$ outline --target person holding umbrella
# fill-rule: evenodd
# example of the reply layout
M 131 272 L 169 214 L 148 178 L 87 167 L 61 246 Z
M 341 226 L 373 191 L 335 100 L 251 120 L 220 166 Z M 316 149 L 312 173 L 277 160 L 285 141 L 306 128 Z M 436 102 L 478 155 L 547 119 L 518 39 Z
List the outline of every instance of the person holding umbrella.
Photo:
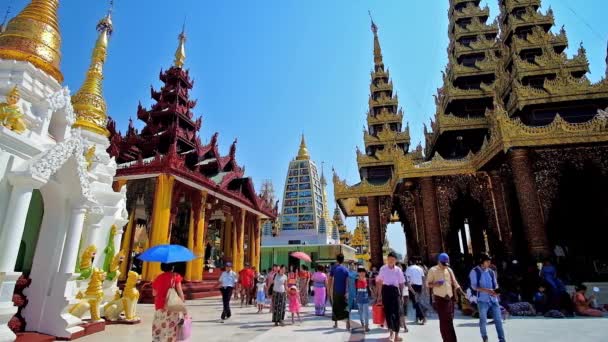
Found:
M 238 277 L 236 273 L 232 269 L 232 263 L 228 261 L 225 265 L 225 269 L 220 276 L 218 282 L 220 286 L 220 291 L 222 295 L 223 309 L 221 316 L 221 323 L 223 323 L 225 319 L 230 319 L 231 315 L 230 301 L 232 296 L 233 291 L 238 281 Z
M 194 254 L 185 247 L 177 245 L 158 245 L 147 250 L 138 256 L 140 260 L 148 262 L 160 262 L 162 273 L 156 277 L 152 283 L 153 293 L 155 305 L 155 311 L 152 334 L 153 342 L 175 341 L 177 338 L 178 328 L 178 324 L 180 320 L 180 312 L 167 310 L 166 306 L 167 297 L 169 290 L 174 288 L 182 302 L 186 302 L 181 284 L 182 280 L 182 276 L 174 272 L 174 263 L 190 261 L 195 258 Z

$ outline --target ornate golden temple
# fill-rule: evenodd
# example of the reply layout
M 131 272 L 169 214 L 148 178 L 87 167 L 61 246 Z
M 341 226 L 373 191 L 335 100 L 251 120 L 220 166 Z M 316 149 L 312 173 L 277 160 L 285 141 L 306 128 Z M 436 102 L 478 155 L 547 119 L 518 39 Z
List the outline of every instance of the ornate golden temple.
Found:
M 334 172 L 334 192 L 338 203 L 345 216 L 368 216 L 370 225 L 370 246 L 372 263 L 377 266 L 382 263 L 382 250 L 387 223 L 400 221 L 406 235 L 408 255 L 421 255 L 431 261 L 442 250 L 465 258 L 484 250 L 505 260 L 515 255 L 527 255 L 530 259 L 550 256 L 555 246 L 561 246 L 571 254 L 582 254 L 590 268 L 601 261 L 601 246 L 588 236 L 607 238 L 604 227 L 606 221 L 608 180 L 608 112 L 608 82 L 606 78 L 594 84 L 587 77 L 589 65 L 582 43 L 575 56 L 565 54 L 568 43 L 566 32 L 553 33 L 554 18 L 552 10 L 541 11 L 541 0 L 500 0 L 500 14 L 494 22 L 489 23 L 489 7 L 481 8 L 479 0 L 450 0 L 448 64 L 443 76 L 443 85 L 435 95 L 436 111 L 429 130 L 425 127 L 426 147 L 409 150 L 409 129 L 402 129 L 403 113 L 393 92 L 393 85 L 383 64 L 377 26 L 372 22 L 374 41 L 374 69 L 371 75 L 369 109 L 364 137 L 365 151 L 356 151 L 361 182 L 350 186 Z

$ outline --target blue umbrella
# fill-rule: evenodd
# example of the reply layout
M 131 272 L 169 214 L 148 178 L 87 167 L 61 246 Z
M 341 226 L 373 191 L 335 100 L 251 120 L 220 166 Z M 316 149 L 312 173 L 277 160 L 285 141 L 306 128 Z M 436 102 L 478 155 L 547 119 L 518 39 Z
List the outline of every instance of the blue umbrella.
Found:
M 148 249 L 137 257 L 140 259 L 140 260 L 150 262 L 173 263 L 191 261 L 197 257 L 188 249 L 180 245 L 173 245 L 167 244 L 165 245 L 159 245 Z

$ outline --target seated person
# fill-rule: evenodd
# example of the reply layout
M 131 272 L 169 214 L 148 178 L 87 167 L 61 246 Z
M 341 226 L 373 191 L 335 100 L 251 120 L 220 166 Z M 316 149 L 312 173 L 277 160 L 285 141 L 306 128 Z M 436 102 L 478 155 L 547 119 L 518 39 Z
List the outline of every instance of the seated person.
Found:
M 544 284 L 541 284 L 538 289 L 534 296 L 534 305 L 537 313 L 543 315 L 546 311 L 547 313 L 547 303 L 548 301 L 547 296 L 545 292 L 546 288 Z
M 594 300 L 595 296 L 593 295 L 587 298 L 585 294 L 587 290 L 586 286 L 581 284 L 575 287 L 576 291 L 573 296 L 573 300 L 575 308 L 577 314 L 583 316 L 599 317 L 603 317 L 603 311 L 591 308 L 590 304 Z

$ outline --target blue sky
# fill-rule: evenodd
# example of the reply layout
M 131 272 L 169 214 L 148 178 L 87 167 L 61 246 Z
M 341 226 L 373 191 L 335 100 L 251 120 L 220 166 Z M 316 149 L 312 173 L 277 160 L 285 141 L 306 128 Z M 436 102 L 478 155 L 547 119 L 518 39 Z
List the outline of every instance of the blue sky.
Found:
M 188 40 L 186 66 L 196 81 L 192 96 L 199 100 L 194 114 L 203 116 L 202 141 L 208 141 L 212 133 L 218 131 L 221 148 L 226 153 L 231 142 L 238 136 L 237 157 L 258 188 L 264 178 L 272 180 L 279 196 L 282 192 L 289 160 L 296 155 L 301 132 L 306 135 L 310 153 L 319 166 L 324 160 L 326 175 L 330 176 L 332 166 L 351 183 L 358 181 L 354 146 L 363 146 L 362 127 L 365 123 L 372 60 L 372 35 L 367 11 L 371 10 L 378 26 L 385 63 L 389 68 L 411 131 L 413 147 L 422 139 L 422 126 L 434 113 L 433 93 L 441 84 L 441 72 L 446 64 L 448 0 L 305 0 L 204 0 L 142 1 L 116 0 L 114 15 L 115 30 L 110 42 L 104 85 L 109 112 L 124 132 L 129 117 L 135 117 L 138 101 L 150 106 L 150 85 L 159 86 L 158 72 L 171 65 L 178 35 L 185 17 Z M 554 8 L 557 29 L 565 24 L 570 43 L 569 54 L 573 54 L 583 40 L 591 65 L 591 79 L 597 82 L 604 74 L 608 26 L 605 22 L 608 3 L 602 0 L 543 0 L 543 8 Z M 105 13 L 107 0 L 63 0 L 60 6 L 60 23 L 63 40 L 62 65 L 66 83 L 74 93 L 82 83 L 96 36 L 95 24 Z M 389 230 L 389 242 L 400 253 L 404 250 L 404 237 L 400 227 L 394 224 Z M 0 12 L 11 4 L 13 14 L 25 6 L 27 0 L 7 0 L 0 5 Z M 490 5 L 492 16 L 498 15 L 497 0 L 483 0 Z M 329 201 L 333 211 L 333 187 L 329 184 Z M 355 220 L 347 220 L 350 229 L 354 228 Z

